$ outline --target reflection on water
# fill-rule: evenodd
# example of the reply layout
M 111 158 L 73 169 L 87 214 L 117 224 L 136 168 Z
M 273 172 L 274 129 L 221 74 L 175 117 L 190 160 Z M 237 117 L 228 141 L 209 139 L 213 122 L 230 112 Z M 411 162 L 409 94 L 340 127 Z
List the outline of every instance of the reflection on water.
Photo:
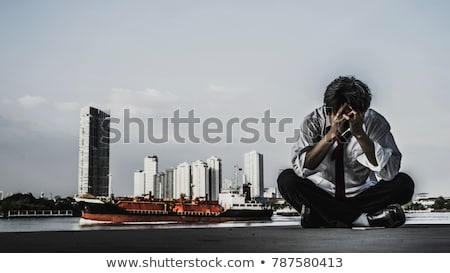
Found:
M 86 220 L 75 217 L 41 218 L 27 218 L 5 219 L 0 219 L 0 232 L 24 232 L 47 231 L 61 231 L 106 230 L 131 229 L 168 229 L 191 228 L 212 228 L 237 227 L 277 226 L 299 225 L 300 221 L 300 217 L 291 217 L 273 216 L 271 221 L 256 221 L 236 222 L 214 223 L 203 223 L 195 224 L 191 223 L 187 224 L 167 223 L 156 222 L 154 223 L 137 223 L 115 224 L 108 224 Z
M 450 212 L 435 212 L 431 213 L 407 213 L 406 216 L 406 224 L 450 224 Z
M 82 219 L 75 217 L 34 218 L 0 219 L 0 232 L 25 232 L 48 231 L 72 231 L 95 230 L 109 230 L 132 229 L 162 229 L 197 228 L 219 228 L 272 226 L 299 226 L 300 220 L 300 216 L 280 216 L 274 215 L 271 221 L 259 221 L 237 222 L 214 223 L 194 224 L 158 223 L 111 224 L 103 224 L 86 222 Z M 408 213 L 407 216 L 406 224 L 450 224 L 450 213 Z
M 49 217 L 47 218 L 24 218 L 4 219 L 0 219 L 0 232 L 24 232 L 47 231 L 55 231 L 80 230 L 79 218 L 75 217 Z

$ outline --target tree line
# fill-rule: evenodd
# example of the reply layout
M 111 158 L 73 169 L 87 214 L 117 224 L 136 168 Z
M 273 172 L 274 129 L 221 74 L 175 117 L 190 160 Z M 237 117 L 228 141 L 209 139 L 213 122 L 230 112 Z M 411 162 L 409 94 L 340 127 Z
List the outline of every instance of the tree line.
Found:
M 0 201 L 0 210 L 5 216 L 8 211 L 17 210 L 72 210 L 75 217 L 76 216 L 81 216 L 81 211 L 79 206 L 72 197 L 60 198 L 62 197 L 57 196 L 53 199 L 41 198 L 36 198 L 30 193 L 16 193 Z

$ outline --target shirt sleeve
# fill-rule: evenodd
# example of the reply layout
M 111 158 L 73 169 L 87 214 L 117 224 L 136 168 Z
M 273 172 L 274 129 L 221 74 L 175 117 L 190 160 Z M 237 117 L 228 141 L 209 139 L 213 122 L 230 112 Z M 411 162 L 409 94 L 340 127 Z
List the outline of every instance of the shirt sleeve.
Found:
M 320 120 L 314 118 L 310 115 L 305 118 L 300 129 L 300 133 L 299 138 L 292 150 L 292 157 L 291 155 L 293 169 L 298 176 L 305 178 L 313 174 L 326 170 L 327 168 L 325 164 L 321 163 L 314 169 L 309 169 L 304 167 L 306 152 L 312 149 L 317 142 L 322 138 L 321 133 L 321 127 Z
M 366 156 L 362 151 L 357 157 L 358 162 L 364 166 L 365 166 L 374 172 L 378 180 L 383 180 L 388 181 L 393 179 L 399 172 L 402 156 L 396 144 L 393 136 L 390 130 L 390 126 L 386 120 L 379 114 L 374 118 L 369 119 L 366 125 L 366 132 L 374 144 L 375 155 L 378 165 L 376 166 L 370 163 Z

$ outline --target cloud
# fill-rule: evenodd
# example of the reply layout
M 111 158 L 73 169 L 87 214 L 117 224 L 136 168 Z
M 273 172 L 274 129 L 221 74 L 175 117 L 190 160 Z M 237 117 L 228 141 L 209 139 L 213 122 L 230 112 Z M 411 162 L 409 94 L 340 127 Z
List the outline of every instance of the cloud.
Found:
M 43 97 L 39 96 L 35 96 L 25 95 L 27 96 L 20 97 L 18 100 L 19 104 L 25 107 L 30 107 L 28 108 L 34 107 L 40 104 L 46 103 L 47 101 L 47 99 Z
M 166 112 L 168 109 L 171 110 L 177 106 L 170 106 L 179 100 L 178 96 L 170 92 L 164 91 L 148 88 L 144 90 L 135 90 L 120 88 L 114 88 L 111 92 L 108 105 L 112 112 L 119 111 L 126 108 L 132 110 L 132 112 L 139 114 L 151 114 L 160 113 L 161 111 Z
M 225 87 L 220 85 L 216 85 L 212 84 L 211 86 L 210 84 L 210 90 L 214 92 L 221 93 L 226 92 L 226 91 Z
M 222 85 L 211 84 L 209 87 L 209 91 L 215 95 L 219 95 L 223 98 L 234 98 L 241 95 L 248 94 L 251 90 L 247 88 L 232 88 L 226 87 Z
M 196 108 L 203 108 L 204 112 L 214 116 L 221 115 L 245 115 L 248 108 L 250 108 L 248 104 L 251 100 L 256 106 L 258 103 L 254 96 L 254 92 L 252 88 L 244 87 L 238 87 L 216 84 L 210 84 L 206 87 L 199 94 L 206 103 L 199 103 L 198 98 L 193 96 L 190 101 Z
M 126 102 L 130 102 L 138 104 L 155 104 L 176 101 L 179 97 L 170 92 L 165 91 L 161 91 L 154 89 L 148 88 L 144 90 L 135 90 L 120 88 L 112 88 L 111 100 L 120 100 Z
M 79 111 L 81 107 L 79 103 L 77 102 L 54 102 L 54 106 L 57 110 L 67 112 L 75 111 Z

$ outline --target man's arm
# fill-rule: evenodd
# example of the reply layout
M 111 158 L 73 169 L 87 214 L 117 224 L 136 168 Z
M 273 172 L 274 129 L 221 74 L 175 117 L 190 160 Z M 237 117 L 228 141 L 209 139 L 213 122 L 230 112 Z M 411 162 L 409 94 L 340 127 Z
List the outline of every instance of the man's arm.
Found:
M 375 156 L 375 150 L 373 141 L 372 141 L 364 131 L 358 135 L 354 135 L 357 140 L 368 160 L 373 166 L 378 166 L 378 163 Z
M 315 169 L 323 160 L 332 146 L 336 138 L 337 134 L 339 134 L 346 128 L 341 128 L 345 120 L 344 115 L 342 115 L 343 110 L 349 105 L 345 104 L 339 108 L 336 114 L 331 114 L 330 118 L 331 124 L 331 128 L 327 133 L 319 142 L 314 145 L 312 149 L 306 152 L 304 166 L 309 169 Z
M 349 122 L 350 128 L 352 134 L 357 140 L 368 160 L 373 166 L 379 166 L 375 156 L 375 149 L 373 141 L 369 137 L 363 129 L 362 125 L 364 121 L 364 113 L 359 112 L 354 110 L 349 106 L 351 110 L 348 114 L 343 114 L 343 118 Z
M 364 118 L 370 118 L 364 122 L 365 126 L 365 132 L 372 142 L 374 151 L 373 155 L 376 159 L 377 165 L 375 165 L 371 162 L 374 158 L 370 159 L 370 151 L 363 151 L 363 145 L 360 144 L 360 153 L 356 154 L 359 163 L 375 172 L 375 174 L 378 180 L 383 180 L 388 181 L 394 178 L 398 173 L 400 168 L 402 155 L 400 152 L 390 131 L 390 125 L 384 118 L 384 117 L 372 110 L 368 114 L 366 113 Z M 359 135 L 355 133 L 355 135 Z
M 312 149 L 306 152 L 305 159 L 304 167 L 305 167 L 312 170 L 316 168 L 322 162 L 324 158 L 327 154 L 329 149 L 330 149 L 334 142 L 334 137 L 331 135 L 333 134 L 329 132 L 317 143 L 316 143 Z

